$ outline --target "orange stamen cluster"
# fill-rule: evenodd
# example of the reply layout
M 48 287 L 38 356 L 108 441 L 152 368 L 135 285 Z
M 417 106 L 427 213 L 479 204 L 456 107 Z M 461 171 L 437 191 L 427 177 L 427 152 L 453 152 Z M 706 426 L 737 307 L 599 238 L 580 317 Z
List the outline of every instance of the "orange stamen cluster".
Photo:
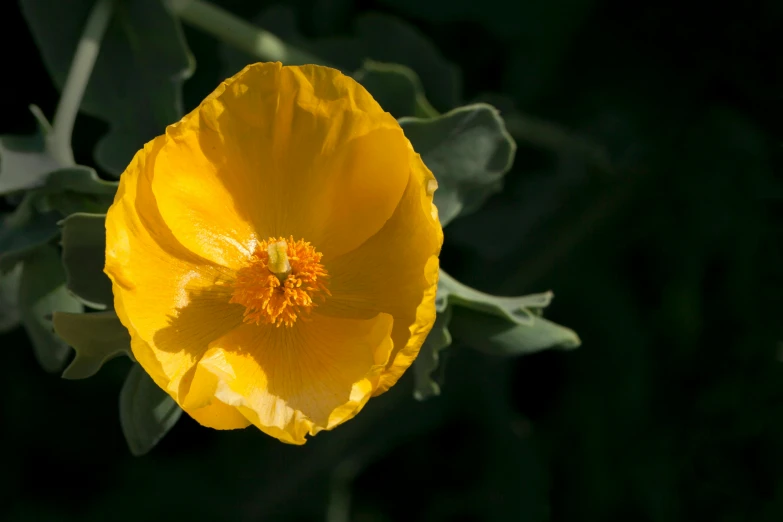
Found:
M 325 283 L 328 274 L 321 262 L 322 256 L 313 246 L 303 240 L 294 241 L 292 236 L 287 239 L 281 238 L 272 238 L 258 243 L 248 266 L 238 270 L 231 302 L 245 305 L 244 322 L 249 323 L 292 326 L 299 316 L 308 313 L 315 305 L 314 298 L 324 298 L 324 294 L 330 295 Z M 276 248 L 282 248 L 286 254 L 290 269 L 283 273 L 272 271 L 278 265 L 274 259 L 270 267 L 270 244 L 274 253 Z

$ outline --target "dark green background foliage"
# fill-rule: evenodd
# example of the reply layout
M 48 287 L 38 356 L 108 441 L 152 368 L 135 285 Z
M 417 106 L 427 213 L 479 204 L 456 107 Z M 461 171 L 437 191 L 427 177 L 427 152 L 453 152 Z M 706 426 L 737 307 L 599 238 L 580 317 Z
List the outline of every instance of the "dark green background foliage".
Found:
M 371 401 L 363 413 L 335 432 L 320 434 L 303 447 L 287 446 L 254 430 L 219 432 L 201 428 L 186 415 L 147 457 L 131 457 L 118 418 L 118 394 L 130 362 L 117 358 L 90 380 L 68 381 L 42 371 L 21 327 L 1 337 L 0 420 L 0 520 L 167 520 L 288 521 L 325 520 L 384 521 L 677 522 L 780 521 L 783 517 L 783 302 L 783 200 L 783 53 L 781 47 L 782 2 L 715 4 L 574 0 L 562 2 L 481 0 L 297 0 L 291 3 L 294 27 L 266 26 L 284 37 L 312 43 L 309 51 L 330 53 L 336 37 L 349 37 L 370 11 L 396 15 L 427 37 L 456 68 L 419 76 L 436 110 L 483 99 L 499 107 L 520 147 L 504 191 L 493 195 L 477 214 L 456 219 L 447 230 L 442 267 L 465 283 L 488 292 L 511 295 L 553 290 L 557 296 L 546 317 L 577 330 L 584 344 L 576 351 L 547 351 L 514 359 L 492 358 L 457 344 L 448 349 L 442 395 L 420 403 L 412 400 L 412 371 L 388 394 Z M 0 35 L 5 52 L 0 94 L 0 133 L 32 133 L 36 126 L 26 107 L 35 102 L 50 119 L 58 97 L 15 1 L 0 6 Z M 184 102 L 188 110 L 216 86 L 230 61 L 214 39 L 186 26 L 185 34 L 198 66 L 185 85 Z M 77 163 L 95 166 L 92 150 L 108 126 L 82 114 L 77 121 L 73 144 Z M 225 0 L 216 3 L 251 20 L 271 3 L 249 0 Z M 550 122 L 531 131 L 531 120 Z M 404 49 L 406 40 L 387 43 Z

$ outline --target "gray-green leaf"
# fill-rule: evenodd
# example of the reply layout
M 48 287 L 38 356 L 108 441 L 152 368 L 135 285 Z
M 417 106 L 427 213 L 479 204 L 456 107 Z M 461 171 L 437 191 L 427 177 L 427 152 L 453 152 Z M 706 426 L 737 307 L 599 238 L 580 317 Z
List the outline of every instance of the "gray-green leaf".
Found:
M 51 321 L 53 311 L 82 312 L 82 305 L 68 293 L 64 285 L 65 276 L 57 249 L 50 245 L 46 245 L 37 249 L 24 260 L 19 289 L 19 303 L 21 320 L 31 340 L 36 357 L 45 371 L 54 372 L 61 370 L 69 353 L 69 347 L 55 335 Z
M 437 112 L 430 104 L 424 94 L 419 77 L 412 69 L 401 65 L 383 63 L 367 60 L 353 75 L 356 80 L 364 86 L 381 106 L 385 110 L 391 113 L 396 118 L 411 116 L 426 118 L 437 116 Z
M 43 185 L 48 173 L 58 168 L 58 164 L 46 150 L 45 134 L 51 129 L 36 106 L 30 108 L 39 120 L 39 129 L 36 134 L 23 136 L 11 135 L 0 136 L 0 195 L 31 189 Z
M 134 0 L 130 2 L 115 2 L 114 15 L 104 37 L 81 107 L 84 112 L 110 122 L 110 131 L 98 144 L 95 153 L 96 161 L 109 172 L 118 175 L 124 170 L 134 154 L 145 142 L 162 133 L 166 126 L 177 121 L 182 115 L 181 86 L 193 71 L 194 61 L 186 45 L 179 22 L 165 8 L 160 0 Z M 46 66 L 55 83 L 62 89 L 87 16 L 95 0 L 21 0 L 21 7 Z
M 581 343 L 577 334 L 572 330 L 541 317 L 533 315 L 530 324 L 514 324 L 498 317 L 476 313 L 469 309 L 454 307 L 451 325 L 452 334 L 472 347 L 486 353 L 494 355 L 520 355 L 548 349 L 576 349 Z
M 76 357 L 63 372 L 62 377 L 66 379 L 82 379 L 94 376 L 107 361 L 121 355 L 131 356 L 130 347 L 130 336 L 127 330 L 121 323 L 114 312 L 80 313 L 54 312 L 53 323 L 55 332 L 76 351 Z
M 18 263 L 6 273 L 0 272 L 0 334 L 8 331 L 16 327 L 20 320 L 19 308 L 18 301 L 22 264 Z
M 436 309 L 440 312 L 453 307 L 451 318 L 451 334 L 473 346 L 487 352 L 503 355 L 517 355 L 552 348 L 570 349 L 580 346 L 579 337 L 571 330 L 543 318 L 542 311 L 550 304 L 553 297 L 552 292 L 547 292 L 516 297 L 495 296 L 481 292 L 461 283 L 442 270 L 440 271 L 436 301 Z
M 71 215 L 61 222 L 62 230 L 62 244 L 63 248 L 62 261 L 66 273 L 67 288 L 80 300 L 85 304 L 94 308 L 101 309 L 111 308 L 113 304 L 113 296 L 111 282 L 104 272 L 106 242 L 105 237 L 105 214 L 94 214 L 78 213 Z
M 84 166 L 74 166 L 53 171 L 47 176 L 44 189 L 49 206 L 64 216 L 79 212 L 96 213 L 106 213 L 112 202 L 118 186 L 118 182 L 111 182 L 100 179 L 94 169 Z
M 425 119 L 407 117 L 399 120 L 406 135 L 438 181 L 438 188 L 434 196 L 434 202 L 438 209 L 443 227 L 459 215 L 466 215 L 478 209 L 489 196 L 501 190 L 504 176 L 512 166 L 516 150 L 516 143 L 506 130 L 503 120 L 495 108 L 487 104 L 474 104 L 458 108 L 437 118 Z
M 553 294 L 549 292 L 517 297 L 506 297 L 490 295 L 462 284 L 441 269 L 439 279 L 436 300 L 437 319 L 414 364 L 416 383 L 414 396 L 420 400 L 440 393 L 440 385 L 433 380 L 432 375 L 438 368 L 441 352 L 450 345 L 453 337 L 478 350 L 495 355 L 516 356 L 552 348 L 569 349 L 578 347 L 581 341 L 574 331 L 543 318 L 542 310 L 550 304 Z
M 36 190 L 27 193 L 21 202 L 13 212 L 4 216 L 0 225 L 0 271 L 7 271 L 36 249 L 52 241 L 59 234 L 58 222 L 61 216 L 56 212 L 39 213 L 36 208 L 36 202 L 39 198 Z
M 141 456 L 150 451 L 175 424 L 181 415 L 182 411 L 173 399 L 155 383 L 139 364 L 134 364 L 127 377 L 120 393 L 120 418 L 122 429 L 131 452 L 134 456 Z
M 487 314 L 497 316 L 512 324 L 529 325 L 533 323 L 534 310 L 539 310 L 548 306 L 554 296 L 551 292 L 515 297 L 508 297 L 496 296 L 476 290 L 461 283 L 442 270 L 439 275 L 436 305 L 439 310 L 445 309 L 447 305 L 456 305 Z

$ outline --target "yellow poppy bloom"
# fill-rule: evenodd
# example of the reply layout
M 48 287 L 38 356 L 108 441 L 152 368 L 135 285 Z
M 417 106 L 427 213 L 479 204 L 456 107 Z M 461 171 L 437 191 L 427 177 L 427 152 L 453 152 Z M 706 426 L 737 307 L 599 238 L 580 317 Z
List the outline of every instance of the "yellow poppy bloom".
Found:
M 336 70 L 320 66 L 284 67 L 278 63 L 253 64 L 223 83 L 193 111 L 139 151 L 121 177 L 118 192 L 106 218 L 106 273 L 111 277 L 117 314 L 131 335 L 133 355 L 146 371 L 186 412 L 203 425 L 219 429 L 243 428 L 251 424 L 286 443 L 303 444 L 305 437 L 336 426 L 356 415 L 370 398 L 389 389 L 413 362 L 436 317 L 434 307 L 442 233 L 431 198 L 437 183 L 390 114 L 384 112 L 364 88 Z

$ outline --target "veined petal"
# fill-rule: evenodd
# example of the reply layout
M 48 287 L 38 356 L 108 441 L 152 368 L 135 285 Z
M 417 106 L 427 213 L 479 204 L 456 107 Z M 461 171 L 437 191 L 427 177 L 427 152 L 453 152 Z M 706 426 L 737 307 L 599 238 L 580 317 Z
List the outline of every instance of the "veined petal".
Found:
M 378 231 L 395 210 L 408 180 L 407 141 L 397 122 L 354 80 L 333 69 L 318 66 L 282 67 L 279 63 L 253 64 L 222 84 L 195 110 L 169 129 L 154 169 L 162 174 L 151 182 L 162 216 L 177 238 L 189 249 L 226 267 L 237 268 L 252 249 L 252 240 L 279 237 L 307 238 L 329 259 L 351 250 Z
M 240 177 L 232 187 L 220 182 L 219 175 L 224 171 L 230 172 L 231 168 L 217 165 L 203 156 L 202 147 L 218 148 L 223 146 L 217 134 L 209 132 L 200 133 L 198 127 L 190 128 L 185 121 L 168 129 L 161 148 L 154 161 L 151 178 L 151 184 L 161 216 L 176 238 L 188 249 L 220 265 L 235 270 L 241 267 L 252 252 L 256 236 L 250 217 L 245 211 L 260 203 L 249 189 L 250 177 Z
M 137 154 L 121 178 L 115 201 L 107 214 L 106 223 L 107 242 L 105 271 L 112 281 L 116 313 L 131 334 L 134 356 L 159 385 L 177 399 L 182 377 L 190 370 L 211 341 L 221 336 L 242 322 L 242 306 L 228 304 L 232 290 L 225 283 L 234 277 L 231 272 L 189 251 L 176 239 L 160 217 L 149 183 L 149 166 L 162 145 L 162 137 L 149 143 Z
M 326 265 L 331 277 L 330 284 L 331 298 L 322 306 L 315 309 L 316 313 L 342 317 L 366 317 L 375 313 L 389 313 L 395 318 L 392 336 L 394 344 L 392 356 L 382 376 L 376 395 L 392 386 L 412 363 L 431 328 L 435 318 L 435 301 L 439 268 L 438 257 L 443 239 L 442 229 L 438 224 L 437 211 L 431 201 L 436 184 L 433 175 L 411 149 L 409 162 L 412 167 L 410 179 L 399 205 L 392 217 L 379 232 L 359 247 Z
M 385 313 L 363 320 L 314 316 L 312 321 L 302 322 L 294 328 L 250 325 L 243 325 L 213 343 L 197 365 L 189 392 L 182 405 L 189 414 L 219 402 L 233 407 L 261 430 L 285 442 L 303 445 L 306 434 L 313 435 L 324 429 L 330 429 L 353 417 L 361 409 L 377 387 L 392 350 L 391 331 L 393 318 Z M 216 428 L 229 427 L 218 424 L 208 424 Z M 198 415 L 192 416 L 202 423 Z
M 251 425 L 251 422 L 239 412 L 237 408 L 228 405 L 222 402 L 217 399 L 213 399 L 209 405 L 204 407 L 187 411 L 187 413 L 201 424 L 208 427 L 227 430 L 232 429 L 240 429 Z

